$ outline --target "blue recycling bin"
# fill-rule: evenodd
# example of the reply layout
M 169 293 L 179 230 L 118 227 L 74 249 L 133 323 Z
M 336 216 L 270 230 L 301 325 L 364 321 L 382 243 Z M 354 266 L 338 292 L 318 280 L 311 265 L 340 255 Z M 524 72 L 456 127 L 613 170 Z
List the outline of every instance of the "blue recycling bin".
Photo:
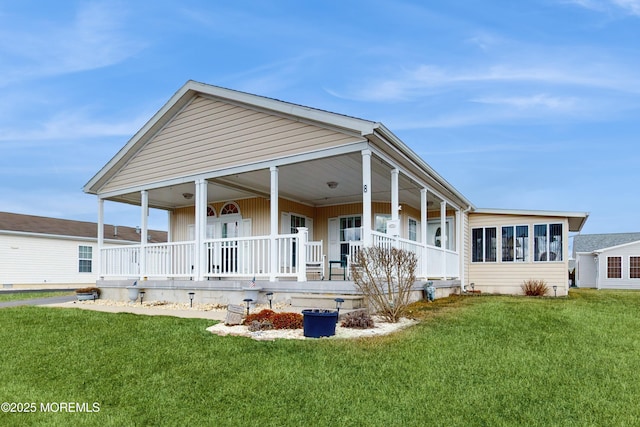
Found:
M 302 310 L 303 318 L 303 333 L 305 337 L 316 338 L 334 336 L 335 334 L 335 329 L 338 318 L 338 312 L 331 310 L 309 309 L 305 310 Z

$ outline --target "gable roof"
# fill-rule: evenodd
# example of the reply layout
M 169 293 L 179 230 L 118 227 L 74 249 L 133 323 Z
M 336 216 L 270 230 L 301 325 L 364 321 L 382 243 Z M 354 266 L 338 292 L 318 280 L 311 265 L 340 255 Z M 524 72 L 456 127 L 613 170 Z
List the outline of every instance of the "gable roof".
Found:
M 632 233 L 620 233 L 598 234 L 587 234 L 574 236 L 573 241 L 573 253 L 591 252 L 625 244 L 631 243 L 636 241 L 640 241 L 640 232 L 634 232 Z
M 99 188 L 103 185 L 136 155 L 141 148 L 197 96 L 202 95 L 229 102 L 300 119 L 326 124 L 362 135 L 373 133 L 376 123 L 374 122 L 291 103 L 275 99 L 188 80 L 166 103 L 90 181 L 83 187 L 86 193 L 97 194 Z
M 109 192 L 106 188 L 124 168 L 131 164 L 148 142 L 165 129 L 179 113 L 190 106 L 194 99 L 201 97 L 218 100 L 229 104 L 267 113 L 274 116 L 285 117 L 294 121 L 315 124 L 319 127 L 334 130 L 359 139 L 391 147 L 391 152 L 399 158 L 404 159 L 423 173 L 438 186 L 438 190 L 451 197 L 463 207 L 473 206 L 467 199 L 381 123 L 326 111 L 274 99 L 197 82 L 190 80 L 173 95 L 170 99 L 127 143 L 82 189 L 88 194 L 104 194 Z M 177 179 L 176 184 L 192 180 L 193 176 L 181 174 Z M 115 193 L 126 191 L 128 187 L 116 186 Z M 136 201 L 128 200 L 127 202 L 136 204 Z
M 69 238 L 92 239 L 97 239 L 97 223 L 28 215 L 4 212 L 0 212 L 0 234 L 27 234 L 53 236 L 57 236 Z M 140 235 L 135 228 L 122 226 L 104 225 L 104 236 L 105 240 L 113 240 L 125 242 L 140 242 Z M 154 230 L 149 230 L 150 243 L 161 243 L 167 241 L 167 232 Z

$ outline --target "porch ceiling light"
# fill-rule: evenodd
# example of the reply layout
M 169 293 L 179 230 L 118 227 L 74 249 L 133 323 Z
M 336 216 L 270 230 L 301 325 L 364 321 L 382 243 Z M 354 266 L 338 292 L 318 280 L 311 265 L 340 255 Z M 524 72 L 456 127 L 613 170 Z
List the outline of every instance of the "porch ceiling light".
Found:
M 334 189 L 338 187 L 338 182 L 332 181 L 330 181 L 326 183 L 327 185 L 330 189 Z
M 192 199 L 194 195 L 192 194 L 194 193 L 190 193 L 186 192 L 181 194 L 183 195 L 182 196 L 187 200 L 188 200 Z

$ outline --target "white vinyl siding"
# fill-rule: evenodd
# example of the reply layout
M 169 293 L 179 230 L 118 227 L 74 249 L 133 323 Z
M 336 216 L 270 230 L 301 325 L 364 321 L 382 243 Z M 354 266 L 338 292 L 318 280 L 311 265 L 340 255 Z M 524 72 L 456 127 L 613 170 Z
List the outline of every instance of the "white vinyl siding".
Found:
M 597 287 L 603 289 L 640 289 L 640 242 L 633 242 L 631 243 L 604 249 L 597 255 Z
M 310 124 L 207 98 L 198 96 L 179 113 L 128 162 L 104 187 L 101 191 L 111 191 L 153 182 L 273 159 L 341 145 L 362 139 Z
M 85 285 L 94 284 L 98 278 L 97 265 L 96 261 L 98 256 L 97 242 L 89 240 L 32 236 L 6 235 L 0 234 L 0 284 L 28 284 L 32 285 L 63 284 L 80 284 Z M 91 272 L 79 272 L 79 250 L 82 246 L 91 248 L 92 259 L 91 264 Z M 105 243 L 105 247 L 115 246 L 111 243 Z M 117 245 L 127 244 L 122 242 Z

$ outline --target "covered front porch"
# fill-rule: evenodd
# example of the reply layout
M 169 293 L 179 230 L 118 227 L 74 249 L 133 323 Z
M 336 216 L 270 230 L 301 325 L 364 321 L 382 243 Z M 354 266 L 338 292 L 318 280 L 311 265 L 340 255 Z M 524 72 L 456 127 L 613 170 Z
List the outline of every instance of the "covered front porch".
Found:
M 215 177 L 197 178 L 191 182 L 166 182 L 134 192 L 127 191 L 98 195 L 99 257 L 97 264 L 101 280 L 188 280 L 195 281 L 228 280 L 295 281 L 299 283 L 338 278 L 349 281 L 351 265 L 356 262 L 360 249 L 367 246 L 394 247 L 415 253 L 418 259 L 417 279 L 459 279 L 461 275 L 461 260 L 463 212 L 455 198 L 445 197 L 442 189 L 436 190 L 437 182 L 427 185 L 385 156 L 357 144 L 340 154 L 320 152 L 293 160 L 233 169 Z M 106 200 L 140 205 L 140 244 L 104 246 L 104 204 Z M 148 211 L 150 207 L 168 211 L 168 243 L 148 243 Z

